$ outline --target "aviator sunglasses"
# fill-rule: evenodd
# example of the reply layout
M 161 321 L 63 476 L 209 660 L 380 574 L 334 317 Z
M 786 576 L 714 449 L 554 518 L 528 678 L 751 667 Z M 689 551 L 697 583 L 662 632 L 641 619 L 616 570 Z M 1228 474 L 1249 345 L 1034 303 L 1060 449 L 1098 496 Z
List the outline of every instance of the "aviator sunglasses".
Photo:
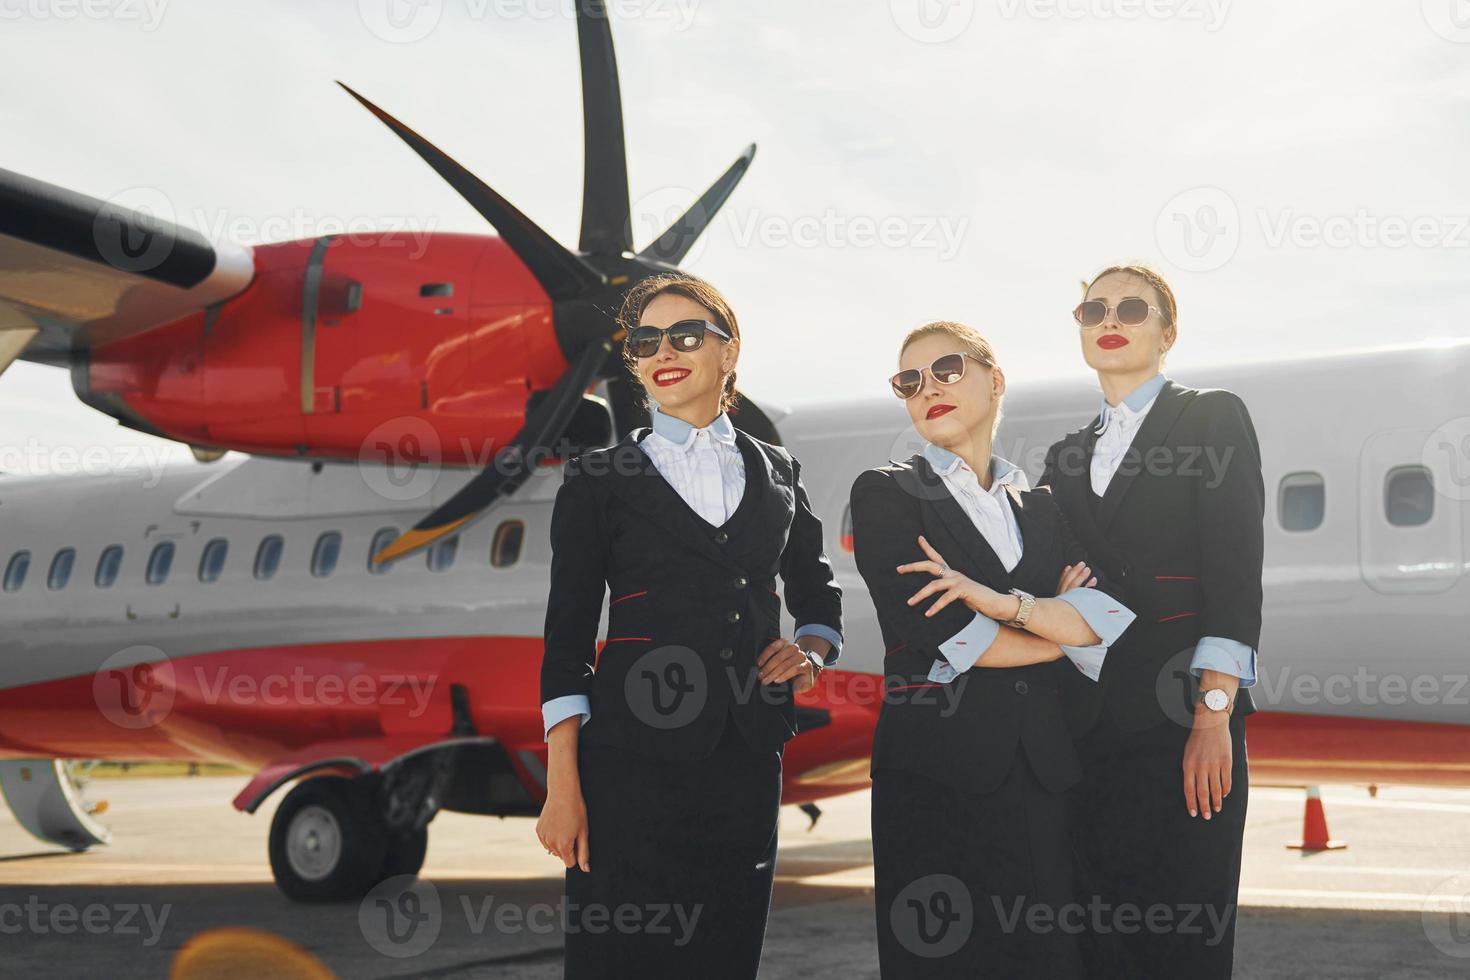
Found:
M 677 322 L 665 329 L 649 325 L 640 325 L 629 331 L 626 341 L 627 348 L 638 358 L 646 358 L 656 355 L 662 343 L 663 336 L 667 333 L 671 347 L 676 351 L 685 352 L 697 350 L 702 346 L 707 330 L 726 341 L 731 339 L 727 332 L 711 321 L 698 319 L 685 319 Z
M 964 353 L 953 353 L 936 358 L 927 368 L 910 369 L 898 372 L 889 379 L 893 391 L 899 398 L 907 400 L 918 394 L 923 385 L 923 373 L 926 369 L 938 384 L 951 385 L 964 378 L 966 356 L 984 365 L 977 357 Z
M 1144 298 L 1134 296 L 1120 299 L 1115 310 L 1118 323 L 1125 326 L 1138 326 L 1145 322 L 1150 312 L 1163 315 L 1158 308 L 1149 304 Z M 1073 311 L 1074 317 L 1079 325 L 1085 328 L 1099 327 L 1107 317 L 1110 307 L 1103 300 L 1088 300 L 1079 304 Z

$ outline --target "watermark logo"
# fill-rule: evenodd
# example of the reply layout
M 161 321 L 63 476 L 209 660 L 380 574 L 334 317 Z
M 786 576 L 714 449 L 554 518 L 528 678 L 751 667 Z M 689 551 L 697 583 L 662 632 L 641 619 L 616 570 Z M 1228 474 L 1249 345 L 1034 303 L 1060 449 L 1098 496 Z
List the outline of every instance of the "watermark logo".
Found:
M 413 43 L 422 40 L 435 30 L 441 20 L 443 12 L 443 0 L 359 0 L 358 6 L 360 19 L 371 33 L 383 41 L 395 44 Z
M 1221 268 L 1233 257 L 1240 243 L 1241 227 L 1238 208 L 1230 195 L 1218 187 L 1199 187 L 1177 194 L 1165 204 L 1156 219 L 1155 238 L 1162 253 L 1169 262 L 1184 271 L 1205 272 Z
M 152 187 L 132 187 L 109 197 L 98 210 L 93 223 L 93 238 L 99 254 L 107 263 L 120 271 L 137 274 L 148 273 L 162 265 L 172 253 L 175 243 L 175 210 L 170 200 L 162 191 Z
M 1437 491 L 1455 501 L 1470 501 L 1470 416 L 1462 416 L 1446 422 L 1433 431 L 1426 440 L 1422 449 L 1421 462 L 1430 473 L 1435 475 L 1434 484 Z
M 976 10 L 975 0 L 890 0 L 890 11 L 895 24 L 907 36 L 922 43 L 944 43 L 955 39 L 965 32 L 973 21 Z
M 1425 22 L 1433 32 L 1442 38 L 1455 43 L 1470 43 L 1470 0 L 1420 0 L 1421 13 Z
M 645 652 L 631 665 L 624 679 L 625 697 L 635 717 L 652 728 L 663 730 L 677 729 L 688 725 L 700 716 L 708 699 L 709 685 L 705 664 L 695 651 L 685 646 L 667 645 Z M 614 656 L 618 641 L 614 639 L 609 641 Z
M 441 472 L 442 449 L 438 433 L 430 422 L 418 416 L 398 416 L 382 423 L 370 431 L 361 442 L 358 454 L 358 471 L 367 487 L 382 499 L 400 502 L 420 499 L 432 490 Z
M 1435 947 L 1450 958 L 1470 959 L 1470 873 L 1461 873 L 1443 881 L 1427 895 L 1422 910 L 1422 925 L 1426 936 Z
M 438 939 L 443 923 L 442 904 L 437 890 L 432 883 L 412 875 L 397 875 L 379 883 L 361 901 L 358 912 L 358 923 L 362 936 L 374 950 L 386 956 L 399 959 L 420 955 L 428 951 Z
M 135 731 L 154 727 L 166 719 L 174 704 L 176 693 L 175 668 L 165 653 L 159 648 L 149 645 L 134 645 L 121 650 L 107 658 L 94 673 L 92 685 L 94 702 L 102 715 L 118 727 Z
M 923 877 L 911 883 L 896 896 L 889 909 L 890 923 L 894 936 L 905 949 L 917 956 L 927 958 L 940 958 L 954 954 L 965 945 L 974 929 L 975 917 L 973 898 L 962 880 L 952 875 L 935 874 Z

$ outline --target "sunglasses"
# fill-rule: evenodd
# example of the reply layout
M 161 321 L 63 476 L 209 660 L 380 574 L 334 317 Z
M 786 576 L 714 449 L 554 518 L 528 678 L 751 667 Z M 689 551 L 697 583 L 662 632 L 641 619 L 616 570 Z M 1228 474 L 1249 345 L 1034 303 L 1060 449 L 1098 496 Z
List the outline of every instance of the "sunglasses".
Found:
M 1145 322 L 1151 312 L 1162 315 L 1161 311 L 1141 297 L 1127 297 L 1119 301 L 1115 310 L 1117 322 L 1125 326 L 1138 326 Z M 1088 300 L 1081 303 L 1074 309 L 1073 314 L 1078 324 L 1085 328 L 1097 327 L 1105 321 L 1111 308 L 1103 300 Z
M 895 394 L 900 398 L 906 400 L 915 396 L 923 388 L 923 374 L 926 369 L 938 384 L 951 385 L 962 379 L 965 373 L 965 361 L 967 357 L 985 366 L 983 362 L 968 353 L 954 353 L 939 357 L 926 368 L 910 369 L 898 372 L 888 380 Z
M 689 319 L 679 321 L 666 328 L 660 328 L 649 325 L 639 325 L 629 332 L 626 339 L 626 346 L 638 359 L 655 356 L 662 345 L 663 336 L 667 334 L 671 346 L 675 351 L 686 352 L 697 350 L 702 346 L 707 332 L 711 332 L 725 341 L 731 340 L 730 334 L 709 320 Z

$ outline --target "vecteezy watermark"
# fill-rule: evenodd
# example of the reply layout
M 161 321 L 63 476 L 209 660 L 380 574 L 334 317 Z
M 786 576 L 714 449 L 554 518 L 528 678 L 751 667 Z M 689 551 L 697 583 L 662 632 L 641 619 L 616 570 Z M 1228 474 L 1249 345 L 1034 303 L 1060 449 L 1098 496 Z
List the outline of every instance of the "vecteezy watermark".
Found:
M 674 903 L 623 903 L 616 905 L 569 902 L 564 898 L 556 902 L 521 903 L 502 900 L 493 895 L 475 897 L 460 895 L 454 906 L 446 907 L 433 883 L 407 875 L 389 878 L 371 890 L 359 905 L 358 920 L 361 933 L 373 950 L 398 960 L 423 954 L 433 947 L 451 914 L 458 914 L 470 935 L 498 934 L 548 936 L 582 931 L 592 934 L 639 934 L 664 938 L 671 946 L 684 947 L 694 938 L 704 907 Z
M 703 658 L 690 647 L 678 645 L 663 645 L 643 653 L 630 665 L 624 678 L 624 695 L 631 713 L 644 724 L 659 731 L 686 727 L 701 716 L 710 694 L 708 674 Z M 647 643 L 651 638 L 609 635 L 606 646 L 613 648 L 622 643 Z
M 1439 950 L 1447 956 L 1460 959 L 1470 958 L 1470 873 L 1461 873 L 1444 880 L 1428 894 L 1422 907 L 1422 926 L 1427 939 Z
M 170 0 L 0 0 L 0 20 L 17 21 L 22 19 L 68 21 L 81 19 L 103 21 L 136 22 L 145 33 L 155 31 L 161 24 Z
M 907 36 L 922 43 L 941 43 L 953 40 L 965 32 L 973 21 L 976 10 L 976 0 L 889 0 L 890 12 L 896 26 Z
M 1213 33 L 1222 27 L 1229 12 L 1232 0 L 996 0 L 1002 19 L 1013 20 L 1023 16 L 1029 19 L 1108 22 L 1115 21 L 1163 20 L 1201 23 L 1206 32 Z
M 434 488 L 442 469 L 442 448 L 437 430 L 429 421 L 419 416 L 397 416 L 376 426 L 365 435 L 359 447 L 357 470 L 367 487 L 384 500 L 399 502 L 422 499 Z
M 92 686 L 94 703 L 104 718 L 121 728 L 137 731 L 153 727 L 167 718 L 173 707 L 177 689 L 174 664 L 161 649 L 150 645 L 133 645 L 110 655 L 93 674 Z
M 677 33 L 687 30 L 695 19 L 699 0 L 447 0 L 358 0 L 359 16 L 368 31 L 381 40 L 398 45 L 422 41 L 440 27 L 448 7 L 455 16 L 474 21 L 491 21 L 573 19 L 580 14 L 587 16 L 606 16 L 616 21 L 643 20 L 666 24 Z
M 1448 420 L 1433 431 L 1425 441 L 1421 455 L 1422 465 L 1434 476 L 1433 484 L 1436 491 L 1455 501 L 1470 501 L 1470 415 Z
M 889 905 L 889 924 L 895 938 L 906 950 L 918 957 L 936 959 L 955 954 L 968 942 L 975 928 L 975 912 L 974 899 L 964 881 L 950 874 L 930 874 L 915 880 L 902 889 Z
M 0 935 L 67 936 L 78 934 L 140 937 L 140 946 L 154 947 L 160 940 L 173 906 L 170 902 L 157 906 L 147 903 L 105 903 L 97 902 L 80 905 L 64 902 L 48 902 L 35 895 L 29 895 L 24 901 L 0 900 Z
M 41 476 L 105 476 L 123 473 L 136 472 L 144 477 L 142 488 L 148 489 L 158 485 L 170 461 L 177 459 L 175 446 L 97 444 L 85 445 L 64 444 L 58 445 L 48 444 L 32 435 L 23 440 L 0 446 L 0 472 Z
M 1470 674 L 1416 675 L 1371 670 L 1365 665 L 1359 665 L 1351 672 L 1314 673 L 1294 670 L 1288 665 L 1275 670 L 1267 666 L 1261 668 L 1258 683 L 1252 689 L 1252 697 L 1258 704 L 1288 708 L 1401 706 L 1410 704 L 1423 707 L 1441 706 L 1470 707 Z
M 1457 43 L 1470 43 L 1470 3 L 1465 0 L 1420 0 L 1421 14 L 1425 22 L 1434 33 L 1447 40 Z
M 1183 270 L 1193 272 L 1213 271 L 1225 265 L 1234 255 L 1240 243 L 1241 228 L 1238 208 L 1230 195 L 1218 187 L 1199 187 L 1174 195 L 1160 211 L 1155 223 L 1155 237 L 1162 254 L 1170 263 Z

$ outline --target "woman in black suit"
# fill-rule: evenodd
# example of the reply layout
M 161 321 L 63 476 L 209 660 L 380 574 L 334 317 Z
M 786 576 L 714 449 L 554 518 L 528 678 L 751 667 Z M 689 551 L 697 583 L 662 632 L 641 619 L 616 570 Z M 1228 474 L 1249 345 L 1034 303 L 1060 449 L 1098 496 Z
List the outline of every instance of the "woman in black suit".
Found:
M 757 974 L 772 886 L 784 742 L 797 732 L 793 696 L 811 689 L 822 667 L 835 661 L 841 639 L 840 591 L 824 553 L 821 523 L 810 508 L 797 463 L 787 452 L 736 430 L 729 420 L 740 334 L 733 311 L 712 285 L 680 273 L 637 283 L 625 300 L 626 361 L 652 401 L 652 428 L 636 430 L 616 445 L 569 460 L 553 511 L 551 579 L 541 683 L 549 752 L 546 801 L 536 829 L 542 844 L 566 866 L 566 977 L 571 978 L 753 978 Z M 792 639 L 782 638 L 778 574 L 797 627 Z M 599 654 L 596 641 L 604 595 L 609 593 L 606 643 Z
M 856 560 L 874 603 L 886 647 L 885 694 L 872 750 L 872 832 L 881 972 L 884 978 L 1075 977 L 1081 974 L 1076 938 L 1084 911 L 1074 901 L 1065 791 L 1081 776 L 1063 703 L 1063 689 L 1095 679 L 1108 647 L 1133 619 L 1101 576 L 1094 577 L 1048 492 L 1028 491 L 1023 473 L 991 452 L 1006 381 L 986 340 L 965 325 L 944 321 L 918 328 L 905 339 L 893 385 L 927 447 L 905 462 L 865 471 L 852 486 L 851 507 Z
M 1248 785 L 1244 718 L 1255 710 L 1248 689 L 1254 682 L 1261 620 L 1264 492 L 1259 447 L 1249 413 L 1235 393 L 1182 387 L 1164 377 L 1161 363 L 1177 336 L 1177 301 L 1165 280 L 1146 266 L 1114 266 L 1096 276 L 1075 311 L 1085 360 L 1097 373 L 1104 400 L 1098 417 L 1050 447 L 1043 477 L 1100 571 L 1117 581 L 1140 619 L 1114 650 L 1095 690 L 1079 747 L 1085 774 L 1075 796 L 1077 844 L 1087 892 L 1105 908 L 1154 910 L 1155 927 L 1132 930 L 1113 928 L 1091 937 L 1095 976 L 1226 978 L 1232 973 L 1235 916 Z

